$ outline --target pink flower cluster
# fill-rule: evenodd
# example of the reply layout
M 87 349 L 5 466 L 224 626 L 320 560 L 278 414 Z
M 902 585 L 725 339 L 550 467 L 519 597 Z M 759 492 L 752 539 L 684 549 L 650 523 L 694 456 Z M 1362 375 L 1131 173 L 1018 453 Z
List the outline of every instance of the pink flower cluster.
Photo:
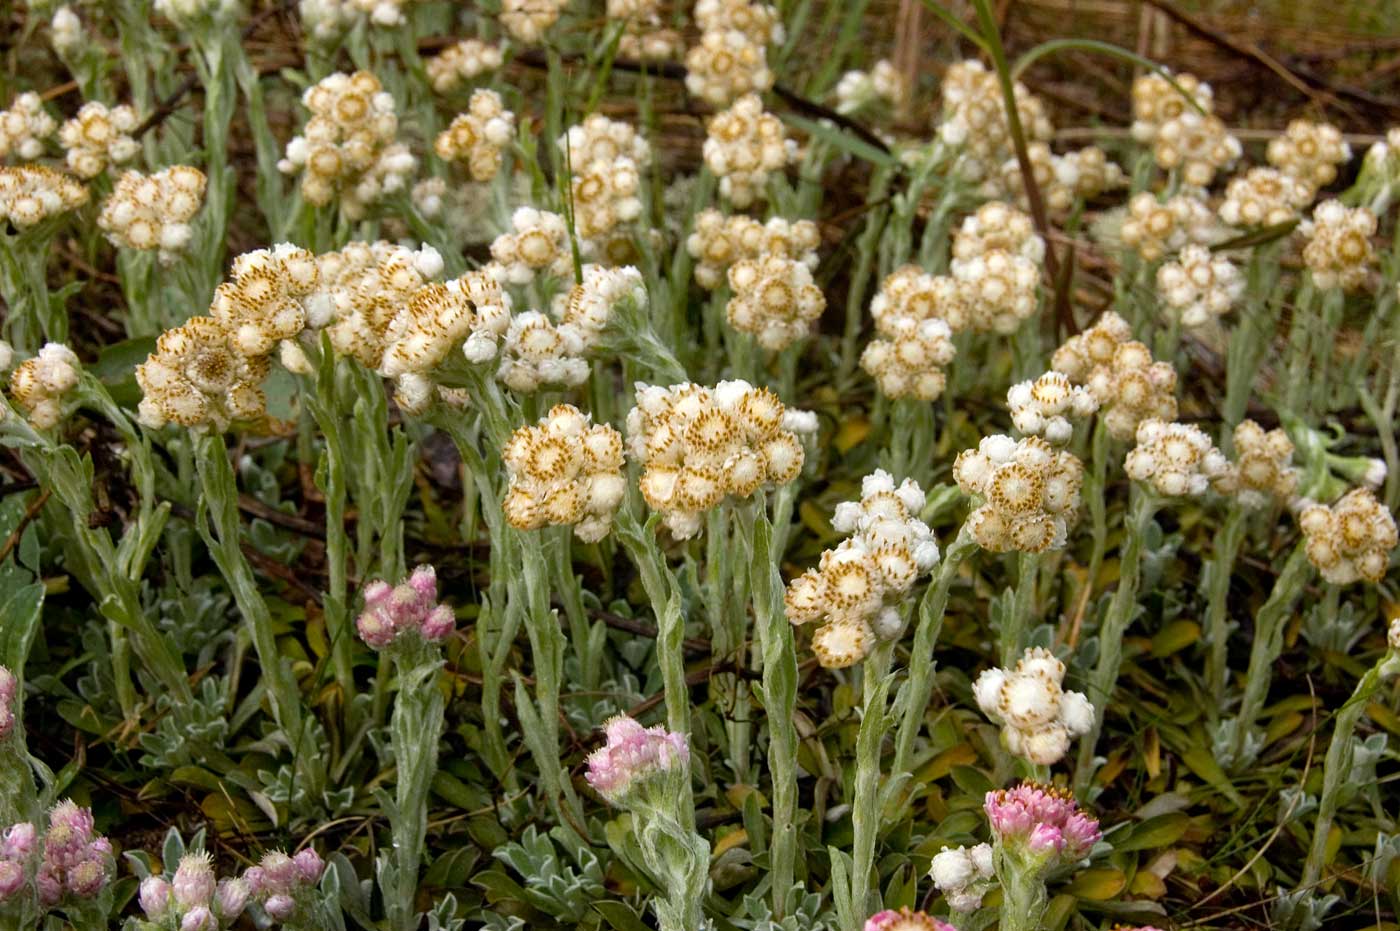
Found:
M 0 666 L 0 740 L 6 739 L 14 731 L 16 720 L 16 705 L 15 701 L 18 689 L 18 683 L 16 677 L 5 666 Z
M 435 570 L 431 565 L 416 568 L 408 579 L 394 587 L 381 580 L 370 582 L 364 589 L 365 610 L 357 619 L 356 626 L 361 638 L 374 649 L 383 649 L 408 632 L 414 631 L 426 641 L 434 643 L 444 640 L 455 628 L 455 617 L 451 608 L 437 603 L 437 588 Z
M 590 754 L 587 760 L 586 780 L 606 799 L 616 802 L 629 793 L 634 785 L 658 772 L 665 772 L 675 767 L 689 765 L 689 749 L 685 735 L 671 732 L 660 726 L 645 728 L 629 716 L 618 715 L 605 724 L 606 745 Z
M 1009 790 L 996 790 L 986 794 L 984 808 L 993 831 L 1003 848 L 1024 850 L 1037 859 L 1055 857 L 1071 863 L 1085 856 L 1101 836 L 1098 820 L 1080 811 L 1073 797 L 1065 790 L 1032 782 L 1024 782 Z
M 12 898 L 24 888 L 26 877 L 26 864 L 36 849 L 37 833 L 33 824 L 26 822 L 10 825 L 0 837 L 0 904 Z
M 154 922 L 174 917 L 181 931 L 214 931 L 232 924 L 244 911 L 250 896 L 247 882 L 238 878 L 216 880 L 211 859 L 207 853 L 197 852 L 184 855 L 171 882 L 159 875 L 148 876 L 139 887 L 138 901 L 145 914 Z
M 290 857 L 284 853 L 276 851 L 265 854 L 258 865 L 246 871 L 243 878 L 248 891 L 260 904 L 269 917 L 281 923 L 296 915 L 300 893 L 314 886 L 319 880 L 324 869 L 324 862 L 313 849 L 307 848 Z
M 886 909 L 867 919 L 863 931 L 957 931 L 954 926 L 937 918 L 921 912 L 912 911 L 906 907 L 897 911 Z
M 91 898 L 97 895 L 111 879 L 114 871 L 113 848 L 107 838 L 95 835 L 93 817 L 90 809 L 80 807 L 70 800 L 64 800 L 51 811 L 49 828 L 43 843 L 43 854 L 35 879 L 41 903 L 50 906 L 57 904 L 66 893 L 76 898 Z M 34 838 L 32 825 L 16 825 L 29 828 L 27 834 L 31 845 Z

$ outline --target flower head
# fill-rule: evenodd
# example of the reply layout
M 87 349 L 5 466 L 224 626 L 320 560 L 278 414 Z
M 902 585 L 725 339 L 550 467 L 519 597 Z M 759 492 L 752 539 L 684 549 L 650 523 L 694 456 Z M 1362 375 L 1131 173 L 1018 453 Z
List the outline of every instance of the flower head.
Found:
M 1314 503 L 1303 506 L 1298 519 L 1303 532 L 1308 558 L 1328 582 L 1343 586 L 1361 580 L 1377 583 L 1383 579 L 1389 564 L 1390 554 L 1399 542 L 1395 518 L 1370 488 L 1358 488 L 1350 491 L 1330 507 Z
M 1033 436 L 1019 441 L 999 434 L 982 438 L 977 448 L 963 451 L 954 462 L 953 475 L 960 489 L 981 499 L 981 503 L 969 516 L 968 523 L 974 538 L 983 548 L 993 552 L 1021 551 L 1037 553 L 1065 546 L 1068 527 L 1078 512 L 1084 465 L 1070 452 L 1056 449 L 1044 439 Z
M 1101 836 L 1097 819 L 1080 811 L 1071 794 L 1063 789 L 1031 782 L 1024 782 L 1012 789 L 991 791 L 985 796 L 984 807 L 997 847 L 1008 856 L 1021 862 L 1041 865 L 1047 871 L 1057 865 L 1073 863 L 1086 856 Z
M 935 886 L 944 896 L 953 912 L 971 912 L 980 907 L 983 897 L 995 884 L 995 877 L 992 847 L 984 843 L 970 848 L 966 847 L 950 848 L 946 846 L 932 858 L 929 875 Z
M 942 920 L 919 911 L 913 911 L 906 907 L 899 910 L 884 910 L 866 920 L 863 931 L 956 931 L 953 926 Z
M 623 436 L 609 424 L 590 424 L 590 418 L 571 405 L 556 405 L 537 425 L 520 427 L 508 440 L 501 454 L 509 475 L 509 488 L 502 508 L 509 523 L 518 529 L 532 530 L 551 525 L 573 525 L 575 533 L 584 542 L 597 542 L 611 530 L 613 516 L 625 493 Z
M 374 649 L 384 649 L 403 636 L 413 632 L 429 643 L 442 642 L 455 628 L 455 617 L 450 606 L 438 604 L 435 570 L 430 564 L 416 568 L 409 578 L 393 587 L 380 580 L 369 583 L 363 591 L 365 610 L 356 620 L 356 627 L 362 639 Z
M 645 728 L 629 716 L 619 715 L 609 720 L 605 726 L 606 744 L 588 756 L 586 778 L 590 785 L 611 803 L 620 804 L 639 787 L 659 774 L 687 769 L 689 761 L 689 747 L 684 735 L 672 732 L 660 726 Z
M 1094 708 L 1082 693 L 1062 690 L 1065 665 L 1045 648 L 1029 648 L 1013 669 L 993 668 L 983 671 L 974 684 L 974 694 L 979 706 L 988 717 L 1002 725 L 1002 738 L 1008 750 L 1038 765 L 1052 765 L 1068 752 L 1070 740 L 1091 730 L 1094 719 Z

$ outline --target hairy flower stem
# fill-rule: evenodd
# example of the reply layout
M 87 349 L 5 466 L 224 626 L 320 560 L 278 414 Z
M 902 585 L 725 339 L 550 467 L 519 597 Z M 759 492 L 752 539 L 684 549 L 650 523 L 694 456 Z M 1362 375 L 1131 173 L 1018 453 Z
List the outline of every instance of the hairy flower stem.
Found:
M 1278 280 L 1278 260 L 1279 244 L 1270 244 L 1253 249 L 1248 269 L 1248 285 L 1244 296 L 1239 319 L 1230 332 L 1227 351 L 1226 392 L 1222 415 L 1227 431 L 1244 419 L 1259 367 L 1271 344 L 1268 336 L 1285 293 L 1285 285 Z
M 707 841 L 695 832 L 693 798 L 686 784 L 681 800 L 664 804 L 654 802 L 640 806 L 633 814 L 633 823 L 641 851 L 648 867 L 661 885 L 662 895 L 652 899 L 660 931 L 694 931 L 704 926 L 702 918 L 704 893 L 709 880 L 708 871 L 710 847 Z
M 202 495 L 199 501 L 197 523 L 200 534 L 226 583 L 246 624 L 265 679 L 273 716 L 298 762 L 298 775 L 309 797 L 319 800 L 323 787 L 318 774 L 323 768 L 309 761 L 320 761 L 316 749 L 302 745 L 305 738 L 301 695 L 289 662 L 284 661 L 277 644 L 270 612 L 257 587 L 255 576 L 242 549 L 237 487 L 222 435 L 210 432 L 194 436 L 195 456 Z
M 1102 418 L 1096 418 L 1090 444 L 1089 469 L 1085 478 L 1084 499 L 1090 512 L 1092 548 L 1085 584 L 1092 590 L 1095 585 L 1105 556 L 1107 545 L 1107 526 L 1106 493 L 1109 437 L 1107 428 Z
M 929 584 L 919 604 L 907 678 L 898 692 L 896 702 L 899 718 L 891 776 L 896 779 L 910 770 L 914 744 L 922 724 L 932 692 L 935 667 L 934 651 L 941 629 L 952 584 L 964 560 L 978 548 L 965 525 L 944 554 L 933 581 Z
M 732 508 L 723 503 L 706 514 L 706 558 L 705 581 L 711 631 L 712 655 L 718 660 L 743 668 L 747 654 L 749 562 L 753 515 L 743 503 Z M 750 756 L 751 718 L 748 686 L 738 673 L 720 673 L 711 678 L 711 687 L 718 706 L 723 708 L 729 748 L 729 761 L 738 782 L 749 785 L 752 778 Z
M 1206 568 L 1204 580 L 1207 592 L 1205 627 L 1209 645 L 1206 676 L 1208 688 L 1214 699 L 1209 710 L 1212 719 L 1218 719 L 1224 707 L 1229 676 L 1228 663 L 1228 650 L 1230 626 L 1227 603 L 1233 569 L 1241 547 L 1246 526 L 1247 511 L 1233 499 L 1218 532 L 1214 538 L 1214 553 Z
M 1082 799 L 1087 791 L 1097 766 L 1095 755 L 1096 743 L 1103 726 L 1106 708 L 1112 697 L 1122 662 L 1122 642 L 1126 631 L 1138 611 L 1137 595 L 1140 582 L 1143 538 L 1157 508 L 1157 503 L 1151 494 L 1135 483 L 1131 486 L 1129 506 L 1124 529 L 1124 541 L 1120 556 L 1119 580 L 1098 635 L 1098 662 L 1090 677 L 1088 694 L 1094 708 L 1094 721 L 1091 730 L 1081 738 L 1075 776 L 1075 791 Z
M 1013 668 L 1026 648 L 1034 611 L 1036 579 L 1040 561 L 1038 554 L 1030 553 L 1019 553 L 1017 557 L 1017 578 L 1004 630 L 999 632 L 1001 665 L 1006 668 Z
M 887 225 L 890 209 L 886 201 L 892 172 L 889 168 L 877 167 L 873 170 L 866 202 L 873 205 L 866 218 L 864 228 L 857 242 L 857 259 L 848 291 L 845 322 L 841 344 L 841 360 L 836 379 L 837 386 L 844 386 L 853 375 L 859 358 L 858 344 L 861 330 L 866 318 L 865 306 L 867 289 L 875 267 L 880 242 Z
M 1300 893 L 1314 889 L 1320 880 L 1326 859 L 1329 838 L 1343 787 L 1348 784 L 1354 751 L 1353 736 L 1360 717 L 1400 661 L 1396 650 L 1392 648 L 1363 675 L 1345 705 L 1337 712 L 1333 732 L 1324 763 L 1323 784 L 1312 841 L 1298 888 Z
M 890 683 L 890 669 L 895 641 L 886 641 L 877 646 L 866 661 L 862 671 L 864 701 L 857 745 L 852 813 L 853 837 L 849 900 L 846 904 L 846 914 L 854 916 L 868 915 L 879 909 L 878 888 L 872 891 L 871 881 L 881 820 L 879 792 L 883 741 L 893 721 L 885 705 Z
M 1278 576 L 1268 598 L 1255 617 L 1254 633 L 1250 657 L 1245 679 L 1245 689 L 1238 716 L 1230 723 L 1227 764 L 1237 769 L 1250 763 L 1258 750 L 1251 746 L 1254 727 L 1266 701 L 1272 677 L 1272 669 L 1283 649 L 1283 635 L 1292 605 L 1301 593 L 1311 573 L 1304 542 L 1299 542 Z
M 390 725 L 396 768 L 394 804 L 383 806 L 389 815 L 393 849 L 387 855 L 392 861 L 392 883 L 382 885 L 390 928 L 394 931 L 415 931 L 420 925 L 416 902 L 420 859 L 425 848 L 428 798 L 432 779 L 437 769 L 438 745 L 444 726 L 444 695 L 436 680 L 442 662 L 439 649 L 414 636 L 394 646 L 393 660 L 399 682 Z
M 997 850 L 994 859 L 995 871 L 1003 893 L 999 927 L 1003 931 L 1040 931 L 1048 903 L 1044 880 L 1033 870 L 1012 862 L 1002 851 Z

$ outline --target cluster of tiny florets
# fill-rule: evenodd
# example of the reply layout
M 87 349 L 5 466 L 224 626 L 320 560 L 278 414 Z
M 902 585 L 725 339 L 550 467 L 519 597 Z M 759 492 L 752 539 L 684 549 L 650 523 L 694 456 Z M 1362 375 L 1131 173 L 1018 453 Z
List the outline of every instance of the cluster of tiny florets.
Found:
M 1332 505 L 1312 504 L 1304 507 L 1299 515 L 1299 524 L 1304 534 L 1307 556 L 1326 581 L 1339 585 L 1346 585 L 1362 579 L 1376 584 L 1384 578 L 1392 551 L 1397 545 L 1397 525 L 1393 515 L 1369 488 L 1355 488 Z
M 332 42 L 363 21 L 378 27 L 397 27 L 403 25 L 406 21 L 403 9 L 411 0 L 299 0 L 299 11 L 303 25 L 309 35 L 320 42 Z
M 1158 127 L 1153 145 L 1156 162 L 1163 169 L 1179 171 L 1183 183 L 1196 187 L 1206 187 L 1213 181 L 1217 172 L 1230 166 L 1242 155 L 1242 147 L 1238 139 L 1231 135 L 1220 118 L 1188 108 Z
M 509 488 L 502 507 L 508 522 L 517 529 L 532 530 L 551 525 L 573 525 L 575 535 L 583 542 L 598 542 L 610 531 L 614 514 L 625 493 L 623 436 L 609 424 L 592 424 L 589 417 L 570 405 L 556 405 L 536 426 L 524 426 L 514 431 L 501 452 L 509 477 Z
M 1131 328 L 1124 319 L 1111 311 L 1104 314 L 1094 326 L 1080 334 L 1069 338 L 1052 356 L 1052 368 L 1067 375 L 1074 382 L 1085 386 L 1099 403 L 1109 434 L 1119 439 L 1131 439 L 1144 419 L 1174 420 L 1177 414 L 1176 391 L 1177 372 L 1168 362 L 1155 362 L 1148 347 L 1132 338 Z
M 97 225 L 114 245 L 137 250 L 158 250 L 161 263 L 171 263 L 187 246 L 192 235 L 191 221 L 201 206 L 206 186 L 205 174 L 190 166 L 174 166 L 148 176 L 136 171 L 124 172 L 112 193 L 103 204 Z
M 952 911 L 968 913 L 979 908 L 986 893 L 996 885 L 992 846 L 983 843 L 970 847 L 943 848 L 931 860 L 929 876 L 935 886 L 943 895 Z
M 736 262 L 727 272 L 732 295 L 726 307 L 727 321 L 738 331 L 752 334 L 761 347 L 771 350 L 780 350 L 808 334 L 826 306 L 825 296 L 815 283 L 810 269 L 804 262 L 781 255 L 771 254 Z
M 504 62 L 503 50 L 498 46 L 474 38 L 460 41 L 424 62 L 429 83 L 437 94 L 448 94 L 481 75 L 501 68 Z
M 17 230 L 24 231 L 49 218 L 74 209 L 87 202 L 88 190 L 84 185 L 69 175 L 44 166 L 25 165 L 16 167 L 0 167 L 0 221 L 8 220 Z
M 1283 173 L 1297 180 L 1313 193 L 1336 180 L 1339 166 L 1349 161 L 1352 155 L 1350 147 L 1337 127 L 1324 123 L 1316 123 L 1300 119 L 1291 121 L 1283 134 L 1270 140 L 1266 152 L 1267 161 Z
M 1226 188 L 1225 197 L 1218 210 L 1221 221 L 1232 226 L 1249 227 L 1277 225 L 1296 219 L 1301 209 L 1311 202 L 1314 192 L 1297 178 L 1272 168 L 1256 167 L 1230 181 Z
M 679 31 L 663 26 L 660 0 L 608 0 L 606 11 L 609 20 L 623 23 L 623 31 L 618 44 L 618 52 L 623 57 L 645 61 L 662 61 L 676 58 L 684 46 Z
M 499 267 L 505 281 L 514 284 L 530 284 L 538 273 L 563 278 L 572 273 L 572 258 L 568 237 L 568 229 L 565 219 L 557 214 L 527 206 L 516 209 L 511 218 L 511 231 L 500 235 L 491 244 L 490 250 L 493 260 Z
M 513 139 L 515 115 L 504 108 L 501 96 L 493 90 L 480 89 L 473 93 L 467 110 L 455 117 L 449 127 L 436 137 L 434 148 L 437 155 L 444 160 L 465 162 L 473 181 L 484 182 L 495 177 L 503 162 L 502 150 Z
M 250 895 L 274 921 L 287 922 L 310 908 L 310 900 L 325 868 L 324 860 L 314 850 L 308 847 L 291 856 L 279 851 L 273 851 L 264 855 L 257 865 L 244 872 L 243 880 Z
M 95 833 L 92 811 L 66 799 L 51 810 L 48 829 L 42 840 L 42 853 L 34 879 L 40 903 L 51 908 L 66 899 L 91 899 L 98 895 L 114 876 L 115 868 L 112 845 L 107 838 Z M 19 853 L 15 860 L 26 860 L 30 851 L 38 850 L 39 839 L 32 825 L 25 823 L 6 831 L 3 845 L 8 853 Z
M 404 144 L 394 142 L 398 125 L 393 97 L 384 90 L 378 78 L 367 70 L 351 74 L 335 73 L 306 90 L 302 101 L 312 114 L 301 135 L 292 139 L 277 167 L 286 174 L 301 173 L 301 194 L 309 204 L 325 206 L 338 197 L 343 212 L 349 219 L 360 219 L 370 205 L 386 195 L 406 188 L 418 161 Z
M 1074 520 L 1079 506 L 1084 465 L 1068 451 L 1058 450 L 1040 436 L 1016 440 L 1003 434 L 984 437 L 977 448 L 962 451 L 954 462 L 953 476 L 962 492 L 980 498 L 980 504 L 968 517 L 967 526 L 980 547 L 993 552 L 1019 551 L 1037 553 L 1065 546 L 1068 524 Z
M 555 24 L 568 4 L 569 0 L 502 0 L 499 16 L 500 24 L 512 38 L 526 45 L 539 43 L 548 29 Z
M 970 304 L 964 289 L 956 279 L 947 275 L 935 276 L 926 272 L 916 264 L 901 266 L 886 277 L 872 300 L 870 311 L 877 331 L 883 333 L 892 328 L 896 319 L 905 318 L 920 321 L 934 319 L 944 321 L 954 333 L 970 327 L 972 322 Z
M 1020 382 L 1009 389 L 1007 399 L 1012 421 L 1017 431 L 1025 435 L 1042 437 L 1052 444 L 1061 445 L 1069 442 L 1073 433 L 1071 418 L 1082 419 L 1091 416 L 1099 407 L 1098 399 L 1085 387 L 1073 385 L 1069 377 L 1061 372 L 1049 371 L 1032 381 Z
M 1024 782 L 1009 790 L 997 790 L 986 793 L 983 806 L 993 835 L 997 852 L 1034 876 L 1044 876 L 1054 870 L 1075 863 L 1087 855 L 1102 836 L 1098 819 L 1080 810 L 1072 793 L 1064 788 L 1029 782 Z
M 687 92 L 718 108 L 726 106 L 742 95 L 770 90 L 774 82 L 774 75 L 767 62 L 766 46 L 783 41 L 783 28 L 775 7 L 743 0 L 698 0 L 692 14 L 701 33 L 699 42 L 690 48 L 685 57 Z
M 737 380 L 722 382 L 712 388 L 690 383 L 665 387 L 637 384 L 636 405 L 627 416 L 627 436 L 631 454 L 644 467 L 639 486 L 648 506 L 662 513 L 664 522 L 677 539 L 687 539 L 700 532 L 703 514 L 728 497 L 747 498 L 764 485 L 782 485 L 794 480 L 800 472 L 806 455 L 795 428 L 806 430 L 813 426 L 798 412 L 788 411 L 774 393 Z
M 1236 460 L 1228 471 L 1214 482 L 1215 491 L 1234 496 L 1245 508 L 1261 508 L 1272 502 L 1289 502 L 1294 495 L 1299 483 L 1299 470 L 1291 463 L 1296 448 L 1284 430 L 1278 429 L 1266 431 L 1253 420 L 1244 420 L 1234 429 L 1233 438 Z
M 558 143 L 561 154 L 568 158 L 570 167 L 573 217 L 576 234 L 583 239 L 601 243 L 621 225 L 635 221 L 641 214 L 641 169 L 649 164 L 651 156 L 649 144 L 629 123 L 612 120 L 600 114 L 593 114 L 581 124 L 571 127 Z
M 696 215 L 693 229 L 686 239 L 687 252 L 696 260 L 694 273 L 697 285 L 711 291 L 726 282 L 728 270 L 739 261 L 774 255 L 799 261 L 811 271 L 819 264 L 816 249 L 820 242 L 820 233 L 812 220 L 791 221 L 775 216 L 764 223 L 743 214 L 727 216 L 713 208 L 707 208 Z
M 922 401 L 931 401 L 940 397 L 946 385 L 946 367 L 952 362 L 956 351 L 952 340 L 953 332 L 946 321 L 937 318 L 921 319 L 906 314 L 886 318 L 879 329 L 879 334 L 868 343 L 861 356 L 861 367 L 874 378 L 881 392 L 891 398 L 911 398 Z
M 330 321 L 332 310 L 331 302 L 319 292 L 320 274 L 316 257 L 308 251 L 286 243 L 240 255 L 233 263 L 229 279 L 216 288 L 209 315 L 224 328 L 237 351 L 248 356 L 268 355 L 282 341 L 295 339 L 306 328 L 320 329 Z
M 585 778 L 592 787 L 610 803 L 620 804 L 655 780 L 670 772 L 684 770 L 689 764 L 690 752 L 685 735 L 669 731 L 661 726 L 646 728 L 630 717 L 619 715 L 609 720 L 604 726 L 607 743 L 587 756 Z
M 0 158 L 13 154 L 23 159 L 31 160 L 39 158 L 44 152 L 44 142 L 56 131 L 57 123 L 46 111 L 39 95 L 32 91 L 18 94 L 8 110 L 0 111 Z
M 757 94 L 749 94 L 736 100 L 730 108 L 714 115 L 707 124 L 707 136 L 703 146 L 703 154 L 707 166 L 720 180 L 720 194 L 736 207 L 745 207 L 764 197 L 764 187 L 770 173 L 782 170 L 795 157 L 796 143 L 786 137 L 781 121 L 775 116 L 765 111 Z
M 1152 192 L 1139 192 L 1129 201 L 1127 217 L 1123 221 L 1119 235 L 1122 242 L 1146 261 L 1155 261 L 1192 243 L 1209 244 L 1216 234 L 1217 228 L 1215 215 L 1202 201 L 1187 195 L 1177 195 L 1162 203 Z
M 1174 260 L 1165 263 L 1158 268 L 1156 279 L 1157 291 L 1165 308 L 1180 319 L 1181 325 L 1189 329 L 1199 328 L 1227 314 L 1244 293 L 1246 282 L 1242 271 L 1225 255 L 1212 253 L 1205 247 L 1193 244 L 1184 247 Z
M 71 349 L 61 343 L 48 343 L 41 348 L 36 356 L 24 361 L 10 373 L 9 392 L 12 400 L 33 426 L 38 429 L 52 429 L 62 420 L 64 397 L 78 385 L 82 365 Z
M 863 931 L 956 931 L 953 925 L 938 918 L 921 911 L 914 911 L 906 906 L 898 910 L 885 909 L 867 919 L 863 927 Z
M 1129 478 L 1149 485 L 1157 495 L 1172 497 L 1202 495 L 1216 482 L 1228 476 L 1230 464 L 1204 431 L 1193 425 L 1169 422 L 1153 418 L 1142 421 L 1136 432 L 1137 445 L 1128 453 L 1123 464 Z
M 177 927 L 183 931 L 215 931 L 232 927 L 245 910 L 250 897 L 246 883 L 240 877 L 220 879 L 215 876 L 212 859 L 208 853 L 200 851 L 185 854 L 180 860 L 173 876 L 170 880 L 159 874 L 148 876 L 140 884 L 137 899 L 147 918 L 161 927 Z
M 144 395 L 137 412 L 142 423 L 154 429 L 170 423 L 189 428 L 225 430 L 231 422 L 257 419 L 265 414 L 266 398 L 260 386 L 271 367 L 267 356 L 247 356 L 238 350 L 232 333 L 211 316 L 194 317 L 180 326 L 162 333 L 147 360 L 136 367 L 136 380 Z
M 909 91 L 906 80 L 891 61 L 881 59 L 876 63 L 870 72 L 856 70 L 846 71 L 838 82 L 834 92 L 837 100 L 837 111 L 844 114 L 854 113 L 877 101 L 883 102 L 892 108 L 900 108 L 907 99 Z
M 939 136 L 943 143 L 961 148 L 960 171 L 972 181 L 983 181 L 995 177 L 1002 165 L 1015 156 L 1007 120 L 1003 95 L 997 76 L 978 61 L 968 60 L 952 64 L 945 73 L 941 88 L 943 116 L 938 128 Z M 1018 82 L 1013 89 L 1023 133 L 1028 143 L 1049 143 L 1055 129 L 1041 101 Z
M 1066 670 L 1064 663 L 1045 648 L 1034 647 L 1026 650 L 1013 669 L 993 668 L 984 671 L 974 683 L 973 690 L 978 705 L 987 716 L 1002 726 L 1002 739 L 1009 751 L 1035 764 L 1047 766 L 1058 762 L 1068 751 L 1071 739 L 1087 733 L 1093 726 L 1094 708 L 1083 693 L 1063 690 L 1062 685 Z
M 1377 229 L 1377 216 L 1366 207 L 1348 207 L 1337 200 L 1329 200 L 1316 207 L 1311 217 L 1300 224 L 1297 231 L 1307 240 L 1303 250 L 1303 259 L 1311 274 L 1313 282 L 1318 288 L 1352 290 L 1364 283 L 1375 256 L 1371 240 Z
M 73 118 L 64 123 L 59 131 L 59 139 L 66 152 L 66 164 L 70 171 L 82 178 L 89 179 L 101 174 L 109 164 L 122 164 L 132 159 L 138 152 L 140 145 L 130 136 L 139 123 L 134 109 L 126 105 L 109 108 L 103 104 L 93 101 L 85 104 Z
M 1174 76 L 1176 87 L 1163 76 L 1155 73 L 1140 76 L 1134 81 L 1131 92 L 1133 105 L 1134 121 L 1131 127 L 1131 135 L 1140 142 L 1151 144 L 1155 142 L 1162 127 L 1186 113 L 1210 113 L 1213 108 L 1213 92 L 1210 86 L 1191 74 L 1183 72 Z M 1195 108 L 1183 93 L 1195 102 Z
M 356 620 L 356 631 L 366 644 L 377 650 L 386 649 L 402 637 L 414 635 L 429 643 L 438 643 L 450 635 L 455 626 L 455 615 L 450 606 L 438 602 L 436 572 L 432 564 L 416 567 L 408 578 L 395 585 L 377 579 L 366 585 L 363 592 L 364 610 Z
M 826 668 L 844 668 L 862 660 L 879 640 L 897 636 L 903 623 L 899 607 L 919 575 L 929 572 L 940 558 L 934 534 L 917 516 L 926 501 L 924 491 L 910 478 L 896 486 L 891 474 L 879 469 L 862 481 L 861 501 L 839 504 L 832 522 L 834 530 L 850 535 L 836 547 L 823 553 L 819 565 L 789 582 L 784 597 L 787 618 L 795 625 L 819 622 L 811 644 L 820 664 Z
M 990 202 L 964 220 L 953 238 L 951 272 L 959 293 L 959 301 L 939 301 L 949 311 L 943 315 L 955 331 L 965 327 L 984 332 L 1010 333 L 1036 312 L 1041 260 L 1044 255 L 1044 242 L 1035 232 L 1027 215 L 1001 202 Z M 965 312 L 965 322 L 958 318 Z

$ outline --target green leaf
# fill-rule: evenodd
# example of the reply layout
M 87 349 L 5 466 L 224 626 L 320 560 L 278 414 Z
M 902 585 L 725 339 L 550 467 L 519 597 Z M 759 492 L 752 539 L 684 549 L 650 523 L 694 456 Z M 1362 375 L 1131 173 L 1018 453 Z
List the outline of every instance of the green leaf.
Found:
M 844 131 L 833 125 L 790 114 L 784 114 L 784 121 L 804 131 L 814 138 L 846 153 L 884 168 L 895 168 L 900 165 L 895 157 Z
M 1083 871 L 1064 887 L 1064 891 L 1078 898 L 1093 901 L 1106 901 L 1118 895 L 1126 885 L 1127 881 L 1125 874 L 1119 870 L 1111 868 L 1097 868 Z
M 1189 829 L 1190 819 L 1185 813 L 1177 812 L 1152 817 L 1135 826 L 1121 839 L 1115 839 L 1113 844 L 1115 851 L 1121 852 L 1162 848 L 1175 843 Z
M 593 904 L 593 909 L 616 931 L 648 931 L 647 926 L 627 904 L 615 901 L 598 901 Z

